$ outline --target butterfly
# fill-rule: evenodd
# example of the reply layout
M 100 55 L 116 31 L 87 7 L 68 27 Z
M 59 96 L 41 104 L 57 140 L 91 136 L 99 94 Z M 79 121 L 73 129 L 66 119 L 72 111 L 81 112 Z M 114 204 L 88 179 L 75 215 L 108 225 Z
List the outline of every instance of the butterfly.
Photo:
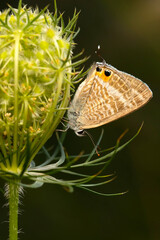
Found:
M 83 135 L 85 129 L 95 128 L 113 121 L 118 119 L 138 109 L 148 102 L 152 98 L 153 94 L 148 85 L 139 79 L 127 73 L 120 71 L 112 66 L 103 61 L 94 63 L 91 68 L 87 77 L 79 86 L 70 105 L 68 112 L 68 127 L 74 130 L 77 135 Z

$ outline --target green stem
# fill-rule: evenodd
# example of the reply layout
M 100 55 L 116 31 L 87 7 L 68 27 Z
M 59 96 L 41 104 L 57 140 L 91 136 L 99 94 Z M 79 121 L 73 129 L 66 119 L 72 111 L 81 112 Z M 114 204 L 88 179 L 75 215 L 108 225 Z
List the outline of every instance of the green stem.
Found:
M 17 240 L 18 238 L 18 210 L 19 194 L 19 186 L 18 186 L 16 181 L 14 182 L 10 182 L 9 185 L 9 240 Z

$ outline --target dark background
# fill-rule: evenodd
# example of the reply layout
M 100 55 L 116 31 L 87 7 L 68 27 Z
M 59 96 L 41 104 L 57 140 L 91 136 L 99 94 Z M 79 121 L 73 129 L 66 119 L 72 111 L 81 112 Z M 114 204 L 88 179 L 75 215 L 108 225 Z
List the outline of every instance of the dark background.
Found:
M 81 0 L 57 0 L 58 9 L 62 12 L 65 12 L 64 16 L 66 24 L 68 17 L 72 17 L 74 9 L 82 10 L 77 24 L 81 30 L 76 39 L 77 45 L 75 52 L 84 48 L 85 52 L 84 56 L 91 56 L 89 60 L 85 63 L 86 69 L 95 61 L 100 61 L 94 53 L 99 43 L 101 46 L 101 54 L 106 61 L 119 69 L 134 75 L 147 83 L 154 93 L 154 97 L 146 106 L 126 117 L 104 126 L 105 133 L 100 147 L 104 149 L 114 145 L 118 137 L 126 128 L 130 129 L 125 139 L 128 139 L 135 134 L 143 120 L 144 125 L 142 130 L 138 137 L 124 150 L 118 154 L 108 169 L 107 173 L 113 173 L 115 170 L 118 178 L 112 183 L 106 185 L 99 189 L 101 192 L 112 193 L 124 191 L 128 189 L 128 193 L 122 196 L 112 197 L 106 197 L 98 196 L 88 192 L 76 189 L 71 195 L 58 186 L 50 185 L 46 185 L 39 189 L 35 190 L 25 190 L 20 209 L 19 226 L 22 232 L 19 237 L 22 240 L 36 239 L 43 240 L 60 240 L 64 239 L 71 240 L 86 240 L 90 239 L 95 240 L 114 240 L 118 239 L 129 240 L 156 240 L 160 239 L 160 163 L 159 150 L 160 146 L 159 142 L 160 126 L 160 100 L 159 96 L 160 80 L 160 0 L 136 0 L 132 1 L 124 0 L 95 0 L 91 1 Z M 78 138 L 73 131 L 69 130 L 64 144 L 69 153 L 79 153 L 82 149 L 89 153 L 92 148 L 92 144 L 88 138 Z M 6 207 L 1 207 L 0 214 L 0 240 L 7 239 L 8 235 L 8 211 Z M 50 3 L 49 11 L 53 11 L 53 1 L 33 1 L 23 1 L 30 6 L 38 6 L 42 8 Z M 13 7 L 17 7 L 17 1 L 0 1 L 1 9 L 6 8 L 6 3 L 10 3 Z M 101 127 L 90 131 L 96 141 L 101 132 Z M 7 202 L 1 193 L 0 204 L 2 206 Z

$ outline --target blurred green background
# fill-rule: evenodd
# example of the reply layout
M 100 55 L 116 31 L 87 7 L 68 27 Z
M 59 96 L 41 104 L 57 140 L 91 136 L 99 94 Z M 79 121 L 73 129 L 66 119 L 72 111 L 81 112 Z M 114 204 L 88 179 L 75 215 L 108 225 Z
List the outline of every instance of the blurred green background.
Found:
M 120 135 L 127 127 L 129 130 L 123 141 L 128 139 L 135 134 L 143 120 L 144 125 L 142 130 L 138 137 L 126 148 L 118 154 L 108 169 L 108 173 L 116 172 L 117 180 L 98 189 L 106 193 L 114 193 L 129 190 L 126 195 L 114 197 L 106 197 L 98 196 L 88 192 L 76 189 L 72 194 L 68 193 L 58 186 L 50 185 L 44 185 L 42 188 L 35 190 L 28 189 L 24 191 L 24 197 L 22 198 L 21 213 L 19 217 L 19 228 L 21 232 L 18 239 L 25 240 L 30 240 L 34 239 L 45 240 L 60 240 L 64 239 L 69 240 L 86 240 L 90 239 L 95 240 L 114 240 L 118 239 L 129 240 L 156 240 L 160 239 L 160 158 L 159 154 L 160 148 L 160 74 L 160 0 L 136 0 L 132 1 L 124 0 L 94 0 L 90 1 L 82 0 L 57 0 L 58 9 L 64 13 L 64 17 L 66 24 L 69 17 L 72 17 L 74 9 L 81 10 L 78 25 L 81 30 L 76 39 L 77 44 L 75 53 L 83 49 L 85 50 L 85 56 L 90 56 L 90 58 L 85 64 L 86 70 L 95 61 L 99 61 L 99 59 L 94 53 L 99 43 L 101 46 L 101 54 L 106 61 L 120 70 L 127 72 L 141 79 L 149 85 L 153 92 L 154 97 L 146 106 L 126 117 L 104 126 L 105 133 L 100 147 L 103 149 L 113 146 Z M 78 138 L 71 129 L 69 130 L 64 144 L 69 154 L 74 153 L 79 153 L 82 149 L 86 152 L 90 152 L 93 146 L 88 138 Z M 1 193 L 0 202 L 0 240 L 8 239 L 8 212 L 7 207 L 3 207 L 6 201 Z M 50 11 L 53 11 L 53 0 L 41 0 L 33 1 L 26 0 L 23 2 L 30 6 L 39 6 L 40 9 L 49 4 Z M 17 1 L 5 1 L 1 0 L 0 5 L 1 10 L 5 8 L 7 3 L 11 4 L 13 7 L 17 7 Z M 90 131 L 96 142 L 101 132 L 101 127 Z

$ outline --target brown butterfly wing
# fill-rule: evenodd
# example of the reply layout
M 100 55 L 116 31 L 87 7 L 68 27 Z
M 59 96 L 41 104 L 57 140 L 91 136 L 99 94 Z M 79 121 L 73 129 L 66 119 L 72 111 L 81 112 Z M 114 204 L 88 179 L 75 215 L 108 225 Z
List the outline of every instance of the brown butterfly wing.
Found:
M 69 109 L 69 113 L 71 111 L 76 111 L 77 113 L 81 112 L 84 107 L 87 103 L 87 101 L 91 92 L 92 92 L 93 84 L 95 73 L 95 71 L 96 65 L 94 64 L 89 72 L 88 76 L 87 77 L 79 86 L 76 92 L 73 100 Z
M 110 66 L 105 68 L 108 69 L 112 72 L 112 75 L 108 82 L 104 82 L 103 80 L 97 76 L 92 76 L 92 80 L 87 87 L 85 82 L 83 85 L 78 96 L 78 103 L 84 102 L 78 105 L 82 107 L 81 108 L 80 114 L 76 121 L 80 123 L 82 129 L 94 128 L 95 127 L 100 126 L 115 120 L 128 114 L 143 106 L 146 102 L 147 103 L 152 96 L 152 93 L 148 86 L 140 80 L 126 73 L 120 71 Z M 87 96 L 86 94 L 85 87 L 87 90 Z

